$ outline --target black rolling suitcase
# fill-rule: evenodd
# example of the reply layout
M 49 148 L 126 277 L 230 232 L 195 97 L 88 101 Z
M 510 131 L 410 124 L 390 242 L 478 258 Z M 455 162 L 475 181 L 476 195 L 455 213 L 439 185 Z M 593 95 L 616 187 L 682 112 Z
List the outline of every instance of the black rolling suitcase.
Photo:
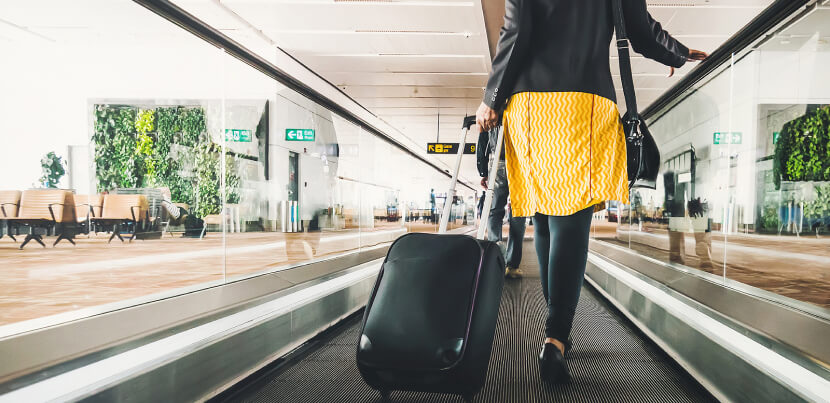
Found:
M 391 246 L 366 307 L 357 352 L 357 366 L 366 383 L 386 396 L 393 390 L 403 390 L 460 394 L 469 400 L 481 389 L 485 382 L 504 281 L 505 261 L 497 244 L 483 239 L 493 191 L 487 191 L 478 237 L 444 234 L 456 185 L 466 134 L 473 121 L 469 116 L 465 121 L 455 172 L 442 216 L 439 234 L 412 233 L 401 236 Z M 491 175 L 489 189 L 493 188 L 495 175 Z M 498 138 L 498 147 L 502 142 L 501 132 Z

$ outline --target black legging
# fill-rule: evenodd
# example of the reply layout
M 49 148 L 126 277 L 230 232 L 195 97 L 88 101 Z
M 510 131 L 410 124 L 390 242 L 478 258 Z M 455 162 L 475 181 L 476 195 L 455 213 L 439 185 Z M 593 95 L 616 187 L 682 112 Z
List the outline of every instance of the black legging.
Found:
M 568 339 L 581 289 L 586 266 L 590 228 L 593 211 L 593 206 L 568 216 L 550 216 L 537 213 L 534 218 L 535 245 L 539 262 L 542 287 L 548 308 L 548 313 L 545 325 L 545 335 L 565 343 Z

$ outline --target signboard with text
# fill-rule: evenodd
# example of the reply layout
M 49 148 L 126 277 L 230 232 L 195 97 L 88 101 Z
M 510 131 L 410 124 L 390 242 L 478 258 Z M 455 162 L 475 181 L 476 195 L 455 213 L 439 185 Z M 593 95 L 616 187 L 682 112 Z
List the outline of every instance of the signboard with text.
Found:
M 315 141 L 315 131 L 312 129 L 286 129 L 285 134 L 285 141 Z
M 458 152 L 459 143 L 427 143 L 427 154 L 457 154 Z M 476 143 L 466 143 L 464 150 L 464 154 L 476 154 Z
M 225 129 L 225 141 L 230 142 L 252 142 L 252 130 L 236 129 Z
M 742 132 L 730 132 L 732 133 L 724 132 L 715 132 L 713 136 L 713 144 L 717 145 L 720 144 L 742 144 Z

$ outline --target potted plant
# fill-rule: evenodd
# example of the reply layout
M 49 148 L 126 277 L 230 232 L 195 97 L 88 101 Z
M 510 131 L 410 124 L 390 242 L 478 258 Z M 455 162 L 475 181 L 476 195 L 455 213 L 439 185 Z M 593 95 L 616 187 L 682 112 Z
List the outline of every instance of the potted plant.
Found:
M 39 181 L 44 188 L 57 188 L 60 181 L 66 172 L 65 167 L 65 163 L 61 157 L 55 154 L 55 152 L 48 152 L 41 160 L 42 175 Z

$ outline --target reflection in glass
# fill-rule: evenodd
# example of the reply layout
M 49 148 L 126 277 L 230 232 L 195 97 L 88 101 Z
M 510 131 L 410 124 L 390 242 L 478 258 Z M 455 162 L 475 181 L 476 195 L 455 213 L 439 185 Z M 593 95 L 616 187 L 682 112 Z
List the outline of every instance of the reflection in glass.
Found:
M 787 298 L 786 303 L 798 305 L 797 300 L 830 309 L 830 129 L 830 79 L 824 72 L 830 60 L 830 15 L 816 7 L 757 47 L 735 55 L 733 64 L 728 64 L 680 97 L 681 101 L 657 113 L 648 123 L 663 153 L 662 178 L 655 190 L 632 190 L 631 205 L 623 207 L 616 237 L 604 240 L 625 245 L 642 254 L 673 264 L 682 265 L 752 286 Z

